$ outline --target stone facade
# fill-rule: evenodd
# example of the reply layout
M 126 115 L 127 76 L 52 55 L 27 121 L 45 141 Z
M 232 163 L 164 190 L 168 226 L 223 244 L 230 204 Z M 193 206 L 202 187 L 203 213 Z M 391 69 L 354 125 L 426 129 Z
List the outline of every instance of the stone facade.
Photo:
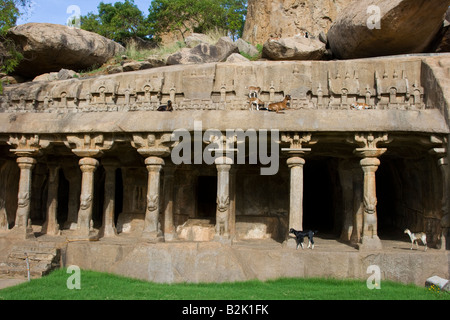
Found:
M 150 242 L 199 240 L 224 242 L 270 238 L 289 245 L 288 228 L 322 230 L 357 246 L 362 250 L 381 250 L 380 236 L 407 227 L 428 232 L 430 246 L 444 247 L 448 232 L 448 137 L 449 133 L 448 100 L 448 54 L 434 57 L 407 57 L 331 62 L 272 62 L 220 63 L 186 66 L 174 66 L 93 78 L 7 86 L 0 102 L 0 228 L 12 237 L 27 238 L 36 236 L 30 227 L 42 224 L 42 234 L 56 235 L 63 231 L 69 239 L 86 239 L 109 237 L 130 237 Z M 291 95 L 290 108 L 281 114 L 265 111 L 250 110 L 249 95 L 251 86 L 260 88 L 258 98 L 266 104 L 283 100 L 285 95 Z M 157 107 L 169 100 L 173 102 L 174 112 L 158 112 Z M 208 164 L 205 157 L 212 148 L 216 153 Z M 185 138 L 192 143 L 180 151 Z M 184 140 L 174 139 L 174 132 L 180 133 Z M 274 168 L 272 174 L 260 174 Z
M 424 105 L 424 89 L 421 83 L 421 59 L 406 59 L 400 63 L 394 63 L 390 60 L 370 63 L 349 61 L 336 62 L 332 64 L 321 62 L 270 63 L 260 62 L 233 64 L 205 64 L 200 66 L 163 68 L 124 74 L 99 77 L 84 80 L 74 79 L 59 82 L 29 83 L 7 89 L 0 103 L 0 111 L 7 113 L 83 113 L 145 111 L 156 111 L 161 102 L 172 101 L 176 111 L 203 110 L 248 110 L 248 103 L 247 99 L 250 85 L 262 88 L 259 99 L 267 103 L 282 100 L 286 93 L 292 96 L 291 110 L 325 110 L 329 109 L 350 110 L 352 103 L 364 103 L 373 109 L 419 110 L 437 107 Z

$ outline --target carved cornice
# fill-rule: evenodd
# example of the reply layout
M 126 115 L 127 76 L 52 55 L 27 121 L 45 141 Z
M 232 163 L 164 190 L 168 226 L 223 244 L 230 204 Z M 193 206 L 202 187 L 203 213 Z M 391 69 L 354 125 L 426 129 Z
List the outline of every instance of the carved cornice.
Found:
M 282 148 L 281 151 L 293 156 L 301 156 L 311 151 L 311 148 L 304 148 L 303 145 L 305 144 L 312 145 L 317 143 L 318 141 L 312 139 L 312 133 L 282 133 L 280 142 L 285 144 L 289 144 L 289 148 Z
M 80 157 L 98 157 L 102 156 L 104 151 L 108 150 L 114 145 L 114 140 L 110 139 L 105 139 L 104 134 L 78 134 L 76 135 L 67 135 L 66 140 L 64 143 L 67 147 L 71 149 L 73 153 Z
M 389 137 L 387 133 L 373 133 L 356 133 L 354 137 L 354 141 L 361 147 L 355 149 L 354 153 L 358 156 L 362 158 L 377 158 L 383 154 L 388 150 L 385 148 L 378 148 L 378 143 L 390 143 L 393 139 Z
M 238 143 L 237 136 L 236 134 L 231 135 L 227 135 L 219 134 L 221 135 L 216 135 L 212 133 L 211 135 L 202 141 L 208 146 L 208 151 L 215 152 L 216 157 L 220 157 L 220 155 L 231 157 L 233 157 L 233 154 L 238 152 L 238 148 L 235 148 L 235 144 Z
M 18 134 L 16 135 L 10 135 L 9 140 L 6 142 L 14 148 L 10 151 L 14 153 L 19 157 L 31 157 L 40 155 L 42 148 L 47 148 L 51 142 L 48 140 L 39 138 L 39 135 L 25 134 Z
M 132 136 L 131 145 L 136 148 L 139 154 L 146 157 L 154 156 L 155 157 L 166 157 L 170 155 L 173 143 L 171 140 L 171 134 L 167 133 L 161 133 L 159 134 L 133 134 Z

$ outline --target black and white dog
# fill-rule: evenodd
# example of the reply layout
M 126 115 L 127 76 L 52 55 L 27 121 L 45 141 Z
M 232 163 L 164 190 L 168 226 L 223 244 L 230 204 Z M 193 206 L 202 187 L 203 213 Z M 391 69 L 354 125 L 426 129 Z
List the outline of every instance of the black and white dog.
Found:
M 319 231 L 306 230 L 308 231 L 298 231 L 292 228 L 291 228 L 289 232 L 290 233 L 294 234 L 296 236 L 297 246 L 297 250 L 300 245 L 301 245 L 302 249 L 304 249 L 304 247 L 303 243 L 304 237 L 308 237 L 309 243 L 307 248 L 315 249 L 314 248 L 314 241 L 313 236 Z

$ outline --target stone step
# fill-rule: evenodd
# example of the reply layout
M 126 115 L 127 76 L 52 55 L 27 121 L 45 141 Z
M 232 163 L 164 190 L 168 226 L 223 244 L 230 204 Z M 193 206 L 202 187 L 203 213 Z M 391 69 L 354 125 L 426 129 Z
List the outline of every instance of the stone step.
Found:
M 31 277 L 42 277 L 60 266 L 60 249 L 53 247 L 40 246 L 35 244 L 31 245 L 19 246 L 15 246 L 11 248 L 5 262 L 0 260 L 0 276 L 18 277 L 22 277 L 26 278 L 28 273 L 27 268 L 27 257 Z
M 7 263 L 9 264 L 1 263 L 0 266 L 0 278 L 3 276 L 15 278 L 19 277 L 22 278 L 27 278 L 28 271 L 26 265 L 15 264 Z M 41 265 L 39 266 L 30 266 L 30 276 L 33 278 L 38 278 L 48 274 L 48 273 L 55 268 L 51 265 Z

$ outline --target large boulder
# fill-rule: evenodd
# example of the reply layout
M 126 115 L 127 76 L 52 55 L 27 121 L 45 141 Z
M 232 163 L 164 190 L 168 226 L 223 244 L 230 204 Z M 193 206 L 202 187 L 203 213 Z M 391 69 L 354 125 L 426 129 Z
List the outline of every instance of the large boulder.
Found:
M 430 49 L 431 52 L 435 52 L 439 53 L 446 52 L 450 52 L 450 7 L 447 11 L 444 21 L 442 25 L 441 29 L 438 34 Z
M 240 38 L 236 41 L 236 45 L 238 46 L 240 54 L 241 53 L 243 53 L 250 57 L 255 57 L 259 55 L 259 52 L 257 48 L 244 40 L 241 38 Z
M 316 39 L 300 37 L 290 37 L 292 38 L 273 39 L 266 42 L 263 47 L 263 58 L 268 58 L 272 60 L 319 60 L 323 59 L 327 51 L 326 46 L 324 43 Z
M 264 44 L 269 38 L 286 38 L 295 36 L 302 32 L 307 31 L 312 35 L 317 36 L 322 32 L 327 33 L 332 24 L 340 13 L 352 0 L 249 0 L 245 25 L 242 38 L 254 45 L 259 44 Z
M 55 24 L 43 23 L 30 23 L 11 28 L 6 36 L 14 41 L 19 51 L 23 52 L 24 58 L 14 72 L 25 77 L 32 78 L 43 73 L 56 72 L 63 68 L 79 71 L 102 65 L 109 59 L 126 50 L 123 46 L 115 42 L 97 34 L 83 30 Z
M 329 45 L 336 58 L 347 59 L 425 52 L 441 28 L 444 15 L 450 4 L 450 0 L 355 0 L 349 5 L 348 10 L 343 10 L 328 32 Z
M 209 37 L 207 35 L 199 33 L 192 33 L 191 35 L 185 38 L 185 43 L 187 48 L 193 48 L 197 46 L 202 43 L 204 43 L 208 44 L 210 41 Z
M 217 62 L 224 62 L 231 54 L 240 52 L 236 44 L 233 43 L 230 38 L 226 37 L 222 37 L 215 45 L 205 43 L 201 43 L 195 47 L 190 49 L 188 48 L 184 48 L 178 52 L 170 56 L 167 60 L 167 65 L 186 64 L 195 64 Z

